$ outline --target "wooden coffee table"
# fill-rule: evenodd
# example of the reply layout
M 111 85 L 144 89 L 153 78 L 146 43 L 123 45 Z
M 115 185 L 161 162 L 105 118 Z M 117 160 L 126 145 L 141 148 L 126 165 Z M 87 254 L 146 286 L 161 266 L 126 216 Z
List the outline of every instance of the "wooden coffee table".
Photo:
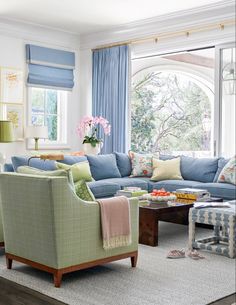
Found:
M 139 243 L 151 246 L 158 246 L 158 222 L 161 221 L 188 225 L 188 218 L 189 210 L 194 204 L 185 204 L 170 206 L 166 203 L 159 204 L 157 203 L 151 203 L 147 205 L 142 205 L 140 202 L 139 213 Z

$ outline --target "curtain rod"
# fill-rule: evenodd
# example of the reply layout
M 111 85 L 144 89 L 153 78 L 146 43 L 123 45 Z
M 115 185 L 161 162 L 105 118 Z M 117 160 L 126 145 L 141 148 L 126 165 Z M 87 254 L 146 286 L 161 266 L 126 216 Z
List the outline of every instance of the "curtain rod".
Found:
M 165 39 L 183 36 L 189 37 L 191 34 L 215 29 L 224 30 L 225 26 L 233 25 L 236 23 L 235 19 L 231 19 L 233 20 L 226 20 L 216 24 L 210 24 L 205 26 L 199 27 L 195 27 L 185 30 L 178 31 L 174 32 L 159 34 L 154 35 L 143 38 L 140 38 L 117 42 L 111 44 L 107 44 L 99 46 L 91 50 L 94 51 L 102 49 L 107 48 L 124 45 L 129 45 L 140 44 L 153 41 L 153 42 L 158 43 L 160 40 Z
M 191 52 L 203 50 L 208 49 L 215 48 L 215 46 L 209 45 L 211 46 L 197 48 L 191 49 L 185 49 L 180 51 L 170 52 L 162 53 L 158 54 L 154 54 L 142 56 L 133 57 L 131 60 L 137 60 L 156 57 L 161 57 L 170 55 L 174 55 L 178 54 Z

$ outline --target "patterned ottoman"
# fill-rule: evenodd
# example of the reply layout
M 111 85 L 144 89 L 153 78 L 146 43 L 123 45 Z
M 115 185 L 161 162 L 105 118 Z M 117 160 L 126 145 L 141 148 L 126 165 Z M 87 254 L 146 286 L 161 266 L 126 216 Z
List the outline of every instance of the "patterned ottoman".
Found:
M 235 249 L 236 241 L 236 213 L 235 215 L 236 207 L 235 202 L 231 202 L 231 208 L 205 208 L 199 209 L 195 208 L 191 208 L 189 212 L 189 249 L 197 248 L 206 250 L 232 258 L 236 257 L 236 247 Z M 209 224 L 214 226 L 214 233 L 212 237 L 205 238 L 200 240 L 195 240 L 195 223 Z

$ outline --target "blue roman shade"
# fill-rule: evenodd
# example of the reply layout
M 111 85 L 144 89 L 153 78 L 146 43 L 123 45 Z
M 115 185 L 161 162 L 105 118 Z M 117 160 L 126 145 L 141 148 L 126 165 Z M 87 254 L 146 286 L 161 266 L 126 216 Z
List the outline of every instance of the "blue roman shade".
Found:
M 66 90 L 72 89 L 74 85 L 74 79 L 73 70 L 75 67 L 75 54 L 72 52 L 48 48 L 27 44 L 26 47 L 26 58 L 28 65 L 28 73 L 27 84 L 30 86 L 39 86 L 54 87 Z

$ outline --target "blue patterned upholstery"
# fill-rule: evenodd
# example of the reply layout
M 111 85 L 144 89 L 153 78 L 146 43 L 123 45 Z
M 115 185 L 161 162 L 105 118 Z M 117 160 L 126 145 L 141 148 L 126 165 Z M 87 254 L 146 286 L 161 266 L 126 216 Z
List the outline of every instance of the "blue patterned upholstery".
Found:
M 236 257 L 236 213 L 236 205 L 235 201 L 231 203 L 231 208 L 205 208 L 201 209 L 191 208 L 189 214 L 189 248 L 199 248 L 203 250 L 206 250 L 232 258 Z M 199 240 L 195 240 L 195 224 L 197 223 L 214 225 L 214 236 L 206 238 Z M 222 232 L 220 231 L 222 227 Z

